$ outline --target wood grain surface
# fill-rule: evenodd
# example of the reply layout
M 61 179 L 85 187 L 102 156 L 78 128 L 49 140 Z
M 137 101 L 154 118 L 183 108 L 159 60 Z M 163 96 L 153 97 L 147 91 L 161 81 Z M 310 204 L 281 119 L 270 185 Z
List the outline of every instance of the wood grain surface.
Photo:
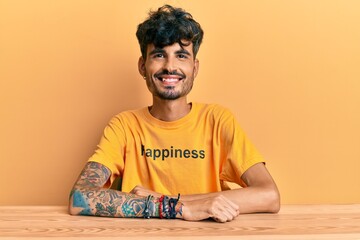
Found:
M 283 205 L 279 214 L 248 214 L 238 216 L 234 221 L 226 223 L 217 223 L 211 220 L 196 222 L 189 222 L 181 220 L 139 219 L 121 219 L 98 217 L 76 216 L 69 216 L 66 206 L 0 206 L 0 239 L 45 239 L 49 238 L 54 239 L 122 239 L 127 238 L 135 240 L 148 238 L 159 239 L 252 239 L 355 239 L 360 240 L 360 204 L 352 205 Z

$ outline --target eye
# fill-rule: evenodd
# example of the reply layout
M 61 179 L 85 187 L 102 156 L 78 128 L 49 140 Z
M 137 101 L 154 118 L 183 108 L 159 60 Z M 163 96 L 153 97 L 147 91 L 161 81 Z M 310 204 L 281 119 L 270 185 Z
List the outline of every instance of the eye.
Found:
M 180 54 L 179 53 L 178 58 L 182 59 L 186 59 L 187 57 L 188 56 L 184 54 Z
M 163 58 L 164 56 L 164 54 L 162 53 L 158 53 L 154 55 L 154 58 Z

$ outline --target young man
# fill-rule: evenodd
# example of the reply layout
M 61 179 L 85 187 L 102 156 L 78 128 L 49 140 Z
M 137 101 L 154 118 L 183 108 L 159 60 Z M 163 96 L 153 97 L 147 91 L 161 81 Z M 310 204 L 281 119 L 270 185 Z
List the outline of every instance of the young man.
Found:
M 139 70 L 153 96 L 152 106 L 132 111 L 123 112 L 114 117 L 105 129 L 104 134 L 97 149 L 84 168 L 70 195 L 69 212 L 74 215 L 88 215 L 122 217 L 143 217 L 178 218 L 193 221 L 211 218 L 219 222 L 232 221 L 238 214 L 260 212 L 278 212 L 280 207 L 279 194 L 275 183 L 265 167 L 263 159 L 246 137 L 232 114 L 221 106 L 187 102 L 187 96 L 191 89 L 199 68 L 199 62 L 196 58 L 203 36 L 203 32 L 199 24 L 184 10 L 165 5 L 149 15 L 148 19 L 138 26 L 137 35 L 142 54 L 138 63 Z M 121 191 L 108 189 L 116 177 L 121 177 Z M 229 190 L 224 181 L 239 183 L 243 188 Z

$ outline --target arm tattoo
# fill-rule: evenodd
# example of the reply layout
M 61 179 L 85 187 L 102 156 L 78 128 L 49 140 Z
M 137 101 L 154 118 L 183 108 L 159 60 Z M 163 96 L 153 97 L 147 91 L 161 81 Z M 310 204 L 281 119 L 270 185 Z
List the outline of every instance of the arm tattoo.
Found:
M 103 165 L 99 163 L 93 162 L 89 162 L 85 167 L 80 175 L 80 176 L 76 184 L 77 185 L 81 186 L 94 187 L 102 187 L 106 182 L 110 176 L 111 172 L 108 168 Z
M 108 168 L 101 164 L 93 162 L 89 162 L 85 167 L 75 185 L 70 196 L 70 208 L 77 210 L 75 214 L 82 215 L 107 216 L 112 217 L 143 217 L 145 208 L 146 197 L 140 197 L 133 194 L 125 193 L 111 189 L 102 188 L 112 174 Z M 155 199 L 149 203 L 148 209 L 152 217 L 159 217 L 158 208 L 158 199 Z

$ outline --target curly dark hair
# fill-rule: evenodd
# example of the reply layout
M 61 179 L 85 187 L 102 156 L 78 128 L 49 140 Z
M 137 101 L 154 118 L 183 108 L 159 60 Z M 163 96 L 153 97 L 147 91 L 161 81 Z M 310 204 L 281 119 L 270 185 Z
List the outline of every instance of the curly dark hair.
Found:
M 181 46 L 186 46 L 193 42 L 193 52 L 195 57 L 200 47 L 203 37 L 203 31 L 199 23 L 194 20 L 191 14 L 180 8 L 175 8 L 169 5 L 164 5 L 156 11 L 150 11 L 149 16 L 144 22 L 138 25 L 136 34 L 141 50 L 142 57 L 146 59 L 147 48 L 148 44 L 154 44 L 158 48 L 162 48 L 178 42 Z

